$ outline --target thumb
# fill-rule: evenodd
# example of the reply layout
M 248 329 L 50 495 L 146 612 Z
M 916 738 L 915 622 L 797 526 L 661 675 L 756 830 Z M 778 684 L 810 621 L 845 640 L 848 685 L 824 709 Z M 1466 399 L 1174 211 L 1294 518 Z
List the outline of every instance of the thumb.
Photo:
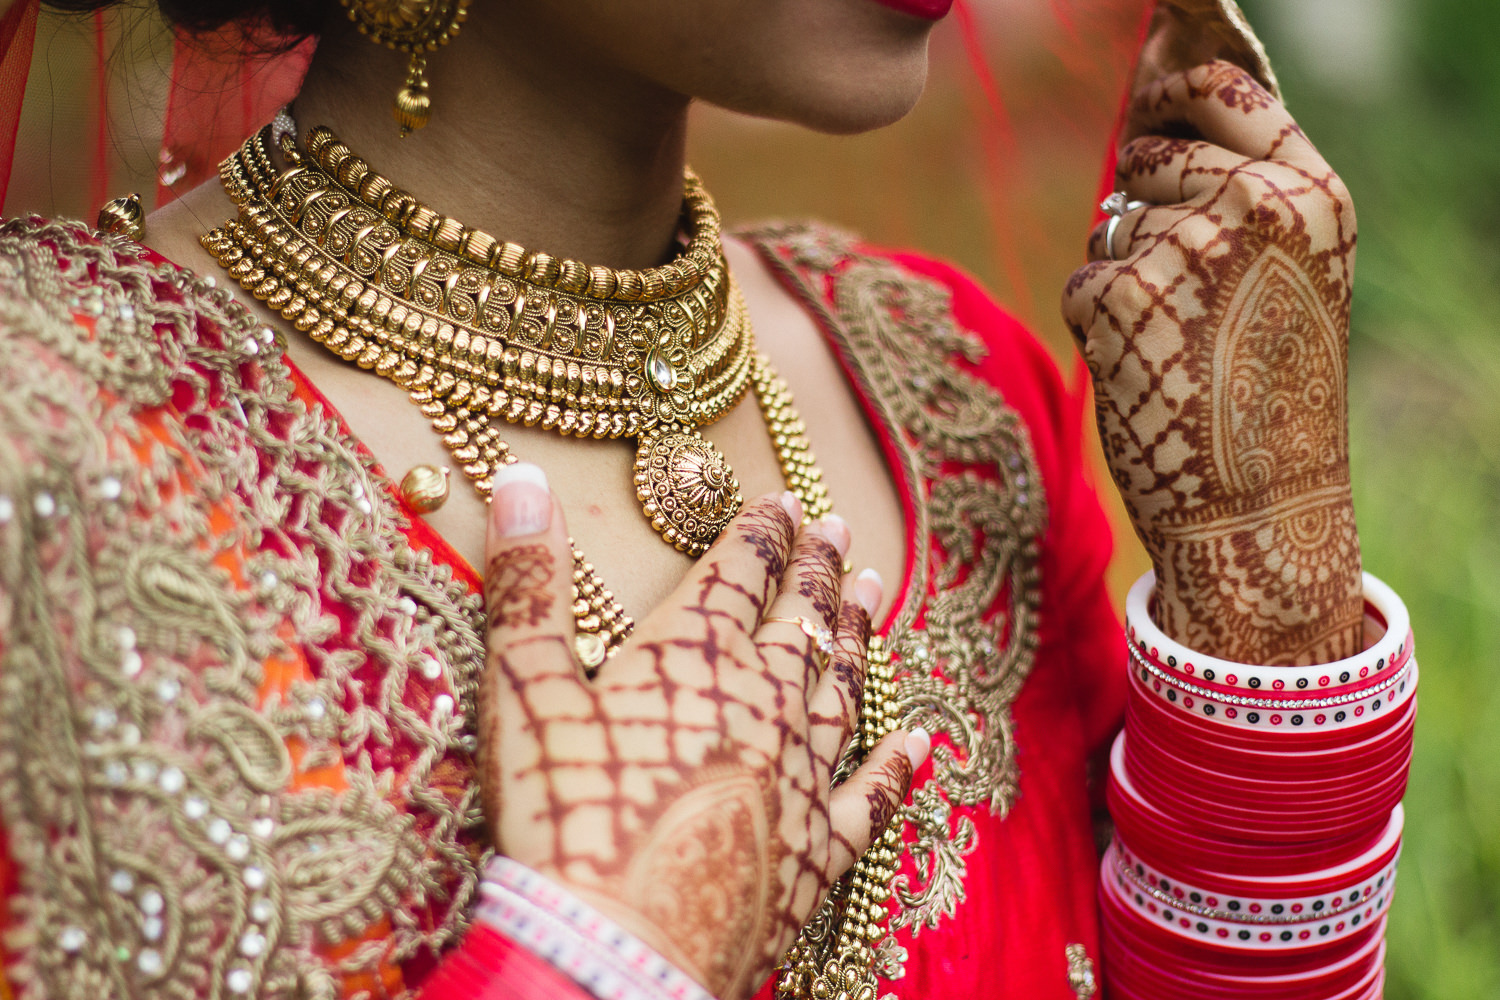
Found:
M 484 586 L 491 660 L 496 649 L 527 645 L 542 636 L 571 639 L 574 628 L 572 612 L 572 557 L 560 504 L 549 489 L 544 471 L 534 464 L 517 462 L 499 469 L 494 476 L 484 569 Z
M 571 692 L 572 701 L 588 698 L 573 652 L 572 557 L 560 504 L 549 490 L 544 472 L 530 463 L 513 463 L 494 473 L 483 580 L 487 614 L 486 663 L 479 691 L 481 750 L 486 759 L 481 769 L 481 789 L 492 835 L 502 845 L 515 841 L 519 830 L 544 819 L 547 796 L 542 771 L 548 714 L 545 703 Z

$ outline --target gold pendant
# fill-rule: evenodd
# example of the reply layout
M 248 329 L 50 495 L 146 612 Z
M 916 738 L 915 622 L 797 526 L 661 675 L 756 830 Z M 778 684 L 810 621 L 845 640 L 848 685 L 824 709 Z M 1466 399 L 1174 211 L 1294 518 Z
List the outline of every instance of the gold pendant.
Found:
M 724 455 L 695 429 L 671 425 L 651 428 L 640 436 L 635 464 L 634 483 L 645 514 L 665 540 L 690 556 L 702 555 L 743 505 L 739 485 Z
M 408 471 L 401 481 L 399 490 L 402 500 L 413 510 L 420 513 L 429 513 L 443 506 L 449 495 L 449 468 L 420 464 Z

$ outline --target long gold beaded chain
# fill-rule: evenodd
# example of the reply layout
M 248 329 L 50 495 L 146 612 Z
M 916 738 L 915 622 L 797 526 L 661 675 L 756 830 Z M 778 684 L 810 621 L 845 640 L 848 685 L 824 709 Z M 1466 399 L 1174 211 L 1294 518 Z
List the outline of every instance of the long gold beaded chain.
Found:
M 202 243 L 241 286 L 333 352 L 406 388 L 482 497 L 489 500 L 493 470 L 516 461 L 493 420 L 552 428 L 585 437 L 640 436 L 634 481 L 643 510 L 666 539 L 687 551 L 702 551 L 740 506 L 739 488 L 722 457 L 695 429 L 723 414 L 752 387 L 788 489 L 801 500 L 807 524 L 833 510 L 790 390 L 753 346 L 747 310 L 727 270 L 714 268 L 718 215 L 690 174 L 688 204 L 694 236 L 680 261 L 650 272 L 610 272 L 523 251 L 439 215 L 374 173 L 324 128 L 310 134 L 311 159 L 296 151 L 289 120 L 280 117 L 221 164 L 221 178 L 240 215 L 204 235 Z M 902 843 L 895 820 L 833 890 L 788 953 L 777 986 L 778 996 L 832 1000 L 875 991 L 876 943 L 886 936 L 884 907 Z M 586 670 L 597 670 L 633 630 L 633 622 L 574 544 L 575 648 Z M 898 721 L 892 660 L 879 636 L 872 638 L 859 730 L 839 766 L 839 778 L 847 775 Z M 590 334 L 628 338 L 637 350 L 618 364 L 601 349 L 586 353 Z M 619 294 L 635 301 L 626 313 L 601 307 L 582 293 Z M 267 150 L 274 133 L 292 166 L 277 172 Z

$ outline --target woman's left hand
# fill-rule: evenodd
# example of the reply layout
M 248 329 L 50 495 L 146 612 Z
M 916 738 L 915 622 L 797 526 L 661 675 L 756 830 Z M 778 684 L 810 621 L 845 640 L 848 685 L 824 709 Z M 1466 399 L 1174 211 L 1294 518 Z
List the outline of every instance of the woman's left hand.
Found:
M 1116 180 L 1129 199 L 1150 203 L 1120 219 L 1110 248 L 1102 223 L 1089 238 L 1090 263 L 1073 274 L 1064 296 L 1064 314 L 1093 375 L 1101 437 L 1113 476 L 1156 569 L 1155 617 L 1163 629 L 1195 650 L 1241 661 L 1267 664 L 1325 662 L 1361 649 L 1361 576 L 1348 469 L 1346 398 L 1347 341 L 1355 247 L 1355 215 L 1345 187 L 1280 104 L 1241 68 L 1214 61 L 1159 80 L 1140 93 L 1134 104 Z

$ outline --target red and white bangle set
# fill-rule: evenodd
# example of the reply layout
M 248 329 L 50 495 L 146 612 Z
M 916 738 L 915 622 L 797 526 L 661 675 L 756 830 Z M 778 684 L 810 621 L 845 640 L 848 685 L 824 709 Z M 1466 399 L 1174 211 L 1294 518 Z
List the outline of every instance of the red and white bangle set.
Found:
M 1383 980 L 1383 933 L 1399 853 L 1403 794 L 1411 755 L 1418 671 L 1407 610 L 1391 589 L 1365 574 L 1366 637 L 1379 636 L 1364 652 L 1333 664 L 1294 668 L 1249 666 L 1200 655 L 1167 638 L 1148 617 L 1155 576 L 1149 573 L 1134 585 L 1127 600 L 1130 684 L 1126 726 L 1112 749 L 1107 798 L 1117 832 L 1103 863 L 1100 900 L 1105 919 L 1105 966 L 1114 1000 L 1196 1000 L 1201 997 L 1294 1000 L 1362 1000 L 1379 997 Z
M 478 1000 L 475 991 L 498 987 L 495 997 L 559 998 L 555 988 L 548 992 L 528 991 L 504 981 L 517 964 L 490 961 L 489 951 L 521 947 L 598 1000 L 715 1000 L 700 985 L 644 943 L 552 881 L 509 858 L 497 855 L 489 862 L 474 912 L 475 926 L 423 989 L 422 1000 Z

